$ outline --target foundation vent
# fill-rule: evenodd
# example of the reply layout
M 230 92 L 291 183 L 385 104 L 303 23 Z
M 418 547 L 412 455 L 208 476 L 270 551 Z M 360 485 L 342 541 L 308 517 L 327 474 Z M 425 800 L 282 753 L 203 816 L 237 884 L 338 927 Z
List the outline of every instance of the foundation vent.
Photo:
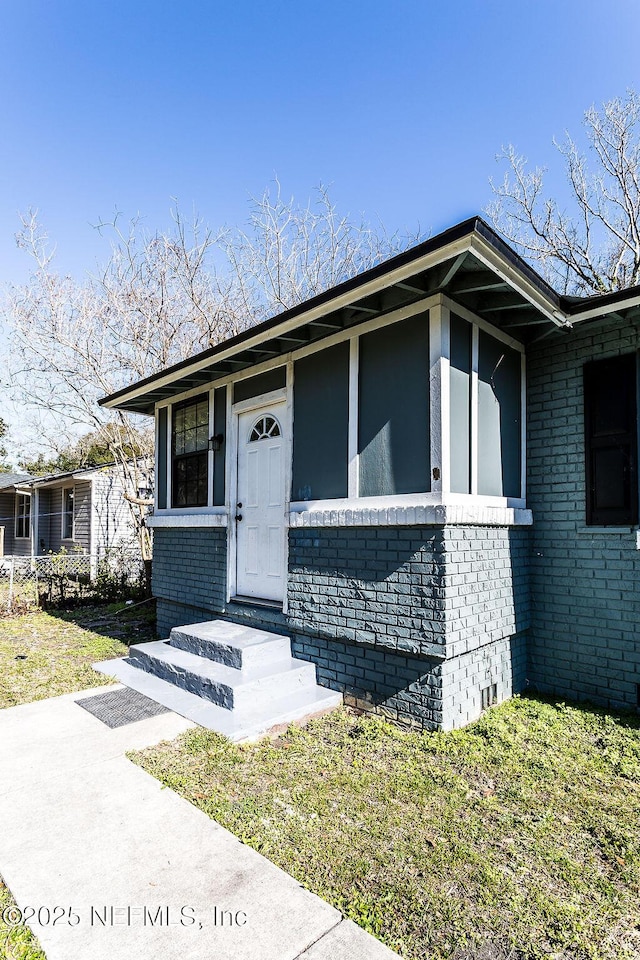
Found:
M 484 711 L 497 702 L 497 684 L 494 683 L 481 690 L 481 707 Z

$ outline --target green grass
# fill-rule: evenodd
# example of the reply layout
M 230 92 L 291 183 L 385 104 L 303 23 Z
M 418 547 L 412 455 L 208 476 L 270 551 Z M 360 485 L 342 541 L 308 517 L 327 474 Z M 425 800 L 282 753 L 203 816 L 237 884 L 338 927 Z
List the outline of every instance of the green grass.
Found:
M 92 607 L 81 607 L 71 611 L 50 613 L 36 610 L 16 617 L 0 619 L 0 709 L 109 683 L 109 678 L 92 670 L 91 663 L 126 655 L 128 643 L 154 639 L 152 613 L 146 605 L 129 609 L 121 603 Z
M 45 955 L 42 951 L 36 938 L 26 926 L 22 925 L 14 926 L 3 921 L 3 914 L 5 910 L 15 908 L 15 903 L 9 891 L 0 878 L 0 960 L 46 960 Z
M 401 730 L 379 718 L 354 716 L 346 710 L 254 745 L 234 746 L 217 734 L 197 729 L 173 741 L 131 756 L 135 761 L 401 954 L 411 958 L 498 958 L 576 960 L 618 960 L 640 956 L 640 732 L 638 718 L 529 699 L 517 699 L 492 710 L 470 728 L 453 733 L 423 734 Z

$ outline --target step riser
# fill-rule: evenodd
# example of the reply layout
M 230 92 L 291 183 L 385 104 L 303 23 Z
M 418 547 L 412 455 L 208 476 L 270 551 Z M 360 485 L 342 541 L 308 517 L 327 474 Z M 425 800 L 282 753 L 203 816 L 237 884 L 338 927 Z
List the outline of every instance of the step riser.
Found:
M 226 647 L 220 644 L 204 640 L 172 629 L 169 641 L 171 646 L 239 670 L 242 668 L 242 660 L 241 651 L 232 647 Z
M 313 664 L 301 662 L 299 669 L 246 683 L 239 690 L 221 681 L 217 681 L 202 676 L 176 664 L 170 664 L 158 657 L 147 654 L 141 649 L 132 650 L 128 660 L 130 664 L 186 690 L 228 710 L 239 709 L 249 710 L 262 709 L 276 697 L 315 688 L 315 668 Z
M 317 685 L 315 664 L 291 657 L 290 638 L 257 628 L 219 619 L 173 628 L 170 639 L 131 645 L 128 658 L 93 665 L 101 672 L 117 676 L 122 682 L 194 721 L 238 741 L 256 738 L 268 730 L 333 708 L 341 702 L 341 695 Z
M 276 725 L 280 726 L 333 709 L 339 705 L 342 699 L 340 694 L 328 689 L 316 687 L 311 694 L 269 704 L 269 709 L 264 713 L 241 714 L 223 709 L 176 686 L 129 664 L 125 658 L 93 664 L 95 670 L 111 677 L 115 676 L 123 684 L 146 695 L 197 724 L 218 732 L 237 742 L 257 739 Z
M 291 654 L 289 637 L 276 637 L 253 648 L 243 649 L 234 646 L 232 642 L 228 643 L 206 639 L 189 634 L 188 629 L 173 628 L 171 632 L 169 642 L 171 646 L 225 665 L 240 670 L 250 673 L 252 669 L 259 669 L 267 664 L 287 659 Z
M 234 706 L 232 689 L 223 684 L 214 684 L 203 678 L 157 659 L 139 654 L 126 658 L 126 662 L 134 667 L 168 682 L 225 709 L 231 711 Z

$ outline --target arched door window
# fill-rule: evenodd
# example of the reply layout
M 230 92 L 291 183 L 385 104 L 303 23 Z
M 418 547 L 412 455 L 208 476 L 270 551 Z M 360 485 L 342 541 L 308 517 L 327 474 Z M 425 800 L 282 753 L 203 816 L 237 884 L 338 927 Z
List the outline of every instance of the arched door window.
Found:
M 253 442 L 282 436 L 280 426 L 277 420 L 273 417 L 269 415 L 262 415 L 255 423 L 250 433 L 249 442 Z

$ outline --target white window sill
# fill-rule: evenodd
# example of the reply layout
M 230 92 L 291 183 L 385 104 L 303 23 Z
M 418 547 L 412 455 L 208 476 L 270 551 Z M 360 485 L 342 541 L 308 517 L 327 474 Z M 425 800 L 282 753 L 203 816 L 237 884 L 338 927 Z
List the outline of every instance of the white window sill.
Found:
M 524 507 L 508 506 L 506 500 L 492 504 L 485 501 L 447 504 L 420 501 L 419 497 L 373 499 L 300 502 L 290 504 L 289 527 L 293 529 L 327 527 L 480 525 L 502 527 L 530 526 L 533 522 L 532 512 Z M 181 514 L 177 513 L 155 514 L 146 518 L 145 524 L 151 528 L 223 528 L 229 525 L 227 513 L 220 508 L 218 513 Z
M 467 504 L 407 504 L 364 506 L 362 501 L 349 506 L 329 506 L 329 500 L 322 505 L 318 503 L 301 510 L 301 504 L 292 505 L 290 528 L 374 526 L 412 526 L 473 525 L 509 527 L 533 525 L 532 511 L 524 508 Z
M 172 513 L 168 514 L 156 514 L 146 517 L 145 521 L 145 525 L 150 528 L 196 528 L 227 527 L 228 523 L 226 513 L 221 513 L 183 514 Z

